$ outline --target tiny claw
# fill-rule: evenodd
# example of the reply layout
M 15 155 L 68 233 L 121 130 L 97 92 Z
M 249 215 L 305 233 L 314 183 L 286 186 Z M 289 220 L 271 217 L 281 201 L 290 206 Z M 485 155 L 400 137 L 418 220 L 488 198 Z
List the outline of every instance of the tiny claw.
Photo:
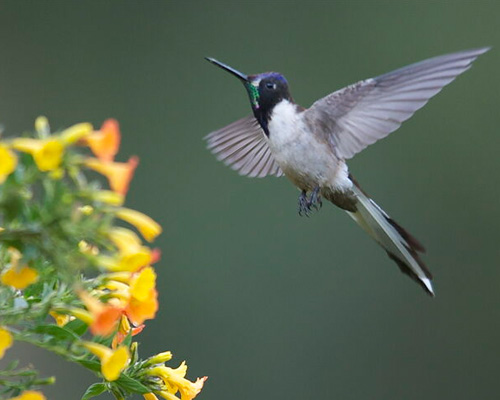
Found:
M 303 213 L 307 216 L 308 216 L 308 201 L 307 194 L 305 190 L 303 190 L 299 196 L 298 201 L 298 213 L 300 217 L 301 215 L 302 217 Z
M 304 215 L 309 217 L 313 210 L 311 209 L 319 210 L 322 206 L 322 201 L 320 193 L 320 187 L 317 185 L 311 193 L 309 199 L 305 190 L 303 190 L 300 195 L 298 202 L 299 208 L 298 212 L 300 216 Z

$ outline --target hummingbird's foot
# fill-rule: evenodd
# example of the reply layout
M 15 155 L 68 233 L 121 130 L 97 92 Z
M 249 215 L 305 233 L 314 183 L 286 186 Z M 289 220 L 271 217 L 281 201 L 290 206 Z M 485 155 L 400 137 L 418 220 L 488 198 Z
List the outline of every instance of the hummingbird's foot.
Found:
M 308 217 L 313 212 L 313 208 L 318 211 L 322 206 L 322 201 L 320 193 L 320 186 L 314 188 L 314 189 L 311 193 L 309 199 L 305 190 L 302 191 L 298 202 L 299 208 L 298 212 L 300 216 L 304 215 Z
M 301 217 L 304 213 L 304 215 L 309 216 L 310 211 L 311 211 L 309 206 L 308 205 L 309 201 L 307 196 L 307 192 L 303 189 L 300 195 L 299 194 L 298 203 L 298 213 Z
M 310 212 L 314 207 L 316 211 L 322 208 L 322 201 L 320 191 L 320 187 L 316 186 L 313 191 L 312 191 L 309 199 L 307 204 L 307 208 L 308 208 Z

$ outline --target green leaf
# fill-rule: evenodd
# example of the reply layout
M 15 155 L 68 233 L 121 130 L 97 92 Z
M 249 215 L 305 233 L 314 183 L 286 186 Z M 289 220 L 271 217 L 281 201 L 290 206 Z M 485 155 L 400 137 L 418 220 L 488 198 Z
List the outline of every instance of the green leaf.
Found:
M 101 370 L 101 366 L 99 362 L 94 360 L 91 360 L 79 359 L 75 361 L 77 362 L 86 368 L 95 372 L 100 372 Z
M 76 320 L 71 321 L 65 325 L 65 329 L 69 330 L 75 333 L 76 335 L 81 336 L 87 331 L 88 327 L 88 325 L 82 321 L 78 319 L 74 319 Z
M 107 390 L 107 388 L 106 384 L 102 383 L 95 383 L 90 386 L 89 386 L 84 394 L 81 399 L 82 400 L 87 400 L 93 397 L 95 397 Z
M 59 341 L 70 341 L 79 340 L 81 338 L 72 331 L 65 328 L 66 327 L 62 327 L 55 325 L 40 325 L 35 328 L 35 332 L 43 334 L 47 334 L 52 336 L 55 339 Z
M 142 394 L 151 392 L 151 389 L 148 388 L 137 380 L 130 377 L 124 374 L 121 374 L 120 378 L 113 383 L 117 384 L 122 388 L 130 392 Z

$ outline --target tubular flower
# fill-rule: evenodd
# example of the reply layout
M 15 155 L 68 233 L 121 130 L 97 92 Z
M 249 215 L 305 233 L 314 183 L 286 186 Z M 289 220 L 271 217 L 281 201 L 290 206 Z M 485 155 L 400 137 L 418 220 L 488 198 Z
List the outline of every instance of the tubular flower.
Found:
M 4 355 L 6 350 L 12 346 L 13 342 L 13 338 L 11 333 L 6 329 L 2 327 L 0 327 L 0 360 Z
M 15 397 L 10 399 L 11 400 L 46 400 L 46 397 L 41 392 L 37 391 L 28 390 L 22 392 L 21 395 Z
M 111 189 L 117 193 L 123 195 L 127 193 L 129 185 L 139 161 L 137 157 L 131 157 L 127 163 L 115 162 L 104 162 L 94 158 L 87 159 L 84 164 L 89 168 L 103 175 L 108 179 Z
M 162 232 L 162 228 L 158 223 L 148 216 L 138 211 L 122 207 L 116 212 L 116 216 L 125 221 L 136 227 L 144 238 L 148 241 L 151 242 Z
M 72 126 L 61 132 L 60 137 L 61 142 L 66 146 L 71 145 L 77 142 L 81 139 L 91 134 L 93 130 L 92 124 L 88 123 L 79 123 Z
M 138 236 L 132 231 L 124 228 L 116 227 L 110 230 L 109 236 L 111 240 L 117 247 L 119 251 L 119 258 L 115 265 L 108 267 L 108 269 L 118 271 L 127 271 L 134 272 L 143 267 L 151 263 L 152 259 L 152 251 L 148 247 L 143 246 Z
M 88 145 L 95 156 L 101 161 L 106 162 L 113 161 L 119 149 L 121 137 L 118 122 L 114 119 L 108 119 L 102 124 L 100 131 L 93 132 L 85 138 Z
M 158 397 L 153 393 L 146 393 L 144 394 L 143 395 L 144 399 L 147 400 L 158 400 Z
M 124 196 L 121 194 L 108 190 L 98 190 L 100 191 L 95 191 L 91 196 L 93 200 L 106 204 L 114 206 L 121 206 L 124 202 Z
M 21 290 L 34 283 L 38 280 L 38 274 L 36 270 L 30 267 L 26 266 L 22 266 L 18 268 L 14 267 L 9 268 L 2 274 L 1 278 L 1 282 L 5 285 L 11 286 L 17 289 Z
M 124 315 L 122 315 L 119 325 L 118 331 L 114 337 L 112 343 L 112 348 L 115 349 L 118 345 L 122 343 L 129 333 L 130 333 L 132 337 L 140 333 L 144 329 L 145 325 L 143 324 L 136 327 L 132 327 L 129 322 L 127 317 Z
M 117 307 L 110 304 L 104 304 L 89 294 L 83 291 L 79 293 L 79 295 L 82 301 L 86 306 L 92 317 L 90 328 L 93 335 L 109 336 L 116 328 L 123 311 L 121 307 Z M 78 316 L 72 313 L 74 315 L 78 318 Z
M 64 150 L 64 146 L 62 142 L 53 138 L 47 139 L 17 138 L 12 141 L 12 147 L 17 150 L 31 154 L 37 166 L 40 171 L 52 171 L 57 169 L 61 163 Z
M 159 353 L 153 356 L 152 356 L 146 360 L 146 364 L 149 365 L 162 364 L 168 361 L 172 358 L 172 353 L 169 351 L 164 351 L 166 352 Z
M 54 311 L 50 311 L 49 314 L 53 317 L 55 321 L 58 326 L 64 326 L 74 318 L 69 315 L 65 314 L 61 314 Z
M 130 282 L 130 292 L 131 298 L 138 300 L 140 302 L 145 302 L 151 294 L 155 289 L 156 279 L 156 273 L 152 267 L 148 266 L 139 271 L 138 273 L 134 274 Z
M 158 294 L 155 287 L 156 281 L 156 274 L 152 267 L 148 266 L 133 274 L 130 279 L 129 283 L 129 287 L 130 298 L 125 308 L 125 312 L 131 321 L 137 325 L 142 324 L 145 320 L 154 318 L 158 308 Z
M 189 381 L 185 377 L 187 370 L 187 365 L 183 361 L 178 368 L 174 369 L 163 365 L 154 367 L 148 371 L 148 375 L 159 377 L 163 382 L 166 389 L 159 392 L 158 393 L 166 399 L 171 400 L 178 399 L 174 396 L 179 391 L 181 395 L 181 400 L 192 400 L 200 392 L 207 377 L 199 378 L 194 382 Z
M 13 287 L 17 289 L 21 290 L 25 288 L 38 280 L 38 274 L 36 270 L 25 265 L 21 266 L 19 261 L 22 259 L 22 255 L 19 250 L 13 247 L 8 248 L 8 253 L 10 257 L 10 264 L 8 268 L 4 270 L 1 276 L 0 281 L 5 285 Z
M 16 154 L 9 149 L 5 144 L 0 143 L 0 184 L 4 182 L 9 175 L 14 171 L 17 165 L 17 158 Z
M 130 354 L 128 349 L 126 346 L 122 346 L 114 350 L 100 344 L 92 342 L 85 342 L 84 346 L 101 360 L 101 372 L 106 380 L 111 381 L 118 379 L 121 373 L 127 366 L 130 360 Z
M 142 324 L 145 320 L 154 318 L 158 308 L 157 290 L 153 288 L 149 293 L 147 298 L 143 302 L 133 297 L 131 297 L 129 302 L 125 308 L 126 314 L 129 318 L 134 324 L 138 325 Z

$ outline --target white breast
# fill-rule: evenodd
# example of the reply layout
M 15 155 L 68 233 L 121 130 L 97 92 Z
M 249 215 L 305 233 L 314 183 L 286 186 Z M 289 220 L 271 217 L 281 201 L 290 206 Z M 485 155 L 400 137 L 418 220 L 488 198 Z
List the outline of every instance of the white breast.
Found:
M 347 176 L 347 168 L 344 162 L 337 159 L 327 143 L 318 139 L 309 129 L 296 105 L 284 100 L 275 106 L 268 125 L 269 133 L 269 145 L 277 162 L 287 177 L 300 189 L 311 190 L 317 186 L 335 188 L 350 186 L 351 183 Z

